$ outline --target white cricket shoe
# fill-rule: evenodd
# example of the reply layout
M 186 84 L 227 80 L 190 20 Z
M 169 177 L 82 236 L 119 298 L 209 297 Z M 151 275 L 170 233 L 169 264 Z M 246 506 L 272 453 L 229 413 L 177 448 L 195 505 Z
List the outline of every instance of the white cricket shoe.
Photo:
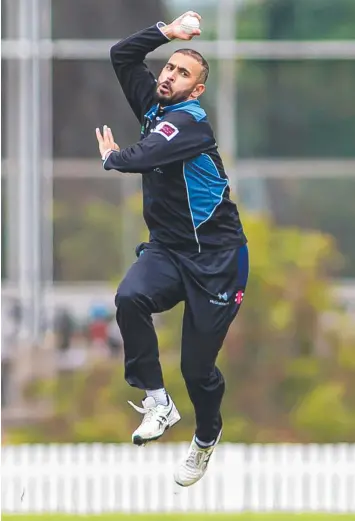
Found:
M 191 486 L 202 478 L 206 472 L 209 461 L 212 454 L 221 437 L 222 432 L 221 430 L 216 440 L 212 446 L 204 447 L 200 447 L 196 442 L 194 436 L 186 457 L 180 464 L 174 475 L 175 482 L 179 485 L 185 487 Z
M 145 445 L 147 442 L 159 439 L 164 433 L 168 429 L 178 422 L 181 418 L 175 405 L 169 395 L 168 398 L 168 404 L 166 405 L 157 404 L 153 397 L 149 396 L 142 400 L 143 408 L 137 406 L 130 401 L 128 402 L 135 410 L 145 415 L 139 427 L 132 433 L 132 442 L 136 445 Z

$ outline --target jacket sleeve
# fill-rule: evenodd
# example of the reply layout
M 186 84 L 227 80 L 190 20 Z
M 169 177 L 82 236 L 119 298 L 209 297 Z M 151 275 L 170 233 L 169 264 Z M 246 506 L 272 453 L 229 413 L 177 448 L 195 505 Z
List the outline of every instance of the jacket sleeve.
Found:
M 118 80 L 131 107 L 137 118 L 141 122 L 146 111 L 152 103 L 157 80 L 144 62 L 146 55 L 165 43 L 169 42 L 169 39 L 161 32 L 160 27 L 165 25 L 162 21 L 154 26 L 143 30 L 119 42 L 112 47 L 110 51 L 111 61 Z
M 171 115 L 160 122 L 154 130 L 146 137 L 139 142 L 118 152 L 112 151 L 105 160 L 103 164 L 105 170 L 109 170 L 114 169 L 123 172 L 142 173 L 150 171 L 157 167 L 161 167 L 179 161 L 187 160 L 205 151 L 211 146 L 215 145 L 215 140 L 208 124 L 203 122 L 198 122 L 189 114 L 182 112 L 180 114 Z

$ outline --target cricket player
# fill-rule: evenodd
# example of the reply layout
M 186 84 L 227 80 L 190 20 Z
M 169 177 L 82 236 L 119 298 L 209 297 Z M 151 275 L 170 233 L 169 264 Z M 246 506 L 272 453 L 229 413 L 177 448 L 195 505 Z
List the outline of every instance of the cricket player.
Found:
M 209 459 L 221 436 L 222 424 L 220 409 L 225 387 L 223 376 L 215 363 L 228 329 L 238 312 L 244 295 L 249 271 L 247 243 L 236 205 L 231 201 L 229 184 L 211 127 L 199 100 L 205 89 L 210 67 L 202 55 L 193 50 L 184 48 L 175 52 L 168 61 L 157 80 L 144 62 L 147 54 L 175 39 L 188 40 L 201 34 L 198 28 L 188 35 L 180 28 L 181 19 L 187 14 L 201 18 L 197 13 L 189 11 L 168 25 L 160 22 L 117 43 L 111 50 L 112 65 L 125 95 L 141 126 L 140 142 L 121 150 L 116 143 L 110 128 L 95 129 L 104 169 L 142 174 L 144 218 L 150 233 L 149 242 L 141 244 L 136 249 L 137 258 L 120 284 L 115 298 L 117 321 L 123 337 L 125 358 L 125 378 L 128 384 L 143 390 L 146 396 L 140 408 L 129 402 L 144 418 L 132 436 L 133 443 L 140 446 L 157 439 L 181 419 L 177 409 L 165 387 L 159 357 L 157 337 L 152 322 L 152 314 L 167 311 L 183 300 L 185 305 L 182 329 L 181 370 L 195 412 L 196 428 L 188 453 L 177 467 L 174 477 L 179 486 L 189 486 L 200 480 L 206 471 Z

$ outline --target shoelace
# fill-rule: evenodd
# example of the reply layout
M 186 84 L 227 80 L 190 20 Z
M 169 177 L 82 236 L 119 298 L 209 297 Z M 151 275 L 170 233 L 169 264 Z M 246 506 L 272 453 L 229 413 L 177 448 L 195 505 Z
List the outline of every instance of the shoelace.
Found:
M 151 419 L 155 412 L 155 407 L 146 408 L 144 407 L 139 407 L 132 402 L 130 401 L 127 402 L 138 412 L 145 415 L 142 422 L 143 423 Z
M 186 466 L 190 468 L 191 469 L 201 468 L 202 470 L 208 464 L 211 454 L 211 452 L 207 452 L 206 449 L 202 449 L 194 447 L 193 445 L 186 461 Z M 202 460 L 202 465 L 200 468 L 200 464 Z
M 194 447 L 193 447 L 190 452 L 186 461 L 186 466 L 192 469 L 194 469 L 198 466 L 197 457 L 199 451 Z

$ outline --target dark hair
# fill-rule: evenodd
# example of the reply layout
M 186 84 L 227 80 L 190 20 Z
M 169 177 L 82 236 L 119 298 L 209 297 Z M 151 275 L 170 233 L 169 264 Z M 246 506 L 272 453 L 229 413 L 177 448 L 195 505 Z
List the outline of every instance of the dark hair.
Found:
M 202 83 L 206 83 L 209 73 L 209 65 L 208 63 L 202 55 L 198 52 L 192 49 L 188 48 L 184 48 L 176 51 L 176 53 L 178 53 L 190 56 L 196 60 L 202 67 L 202 71 L 199 79 Z

